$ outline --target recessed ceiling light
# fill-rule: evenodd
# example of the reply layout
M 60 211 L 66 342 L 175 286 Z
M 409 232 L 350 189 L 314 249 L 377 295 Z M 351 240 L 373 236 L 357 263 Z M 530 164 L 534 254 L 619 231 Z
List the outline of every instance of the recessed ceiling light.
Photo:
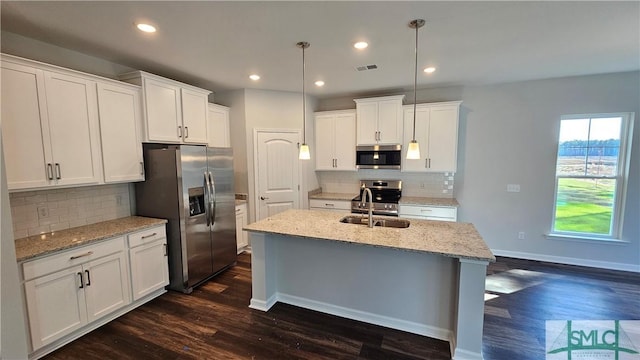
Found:
M 368 47 L 368 43 L 366 42 L 356 42 L 354 45 L 355 48 L 358 49 L 364 49 Z
M 426 73 L 430 73 L 428 74 L 435 72 L 436 68 L 434 67 L 428 67 L 424 69 L 425 74 Z
M 139 30 L 148 33 L 152 33 L 156 32 L 156 28 L 153 26 L 149 24 L 143 23 L 139 23 L 135 25 Z
M 256 74 L 253 74 L 249 76 L 250 79 L 254 81 L 256 81 L 260 79 L 260 76 Z
M 321 80 L 317 81 L 315 83 L 316 86 L 321 87 L 325 85 L 325 82 Z

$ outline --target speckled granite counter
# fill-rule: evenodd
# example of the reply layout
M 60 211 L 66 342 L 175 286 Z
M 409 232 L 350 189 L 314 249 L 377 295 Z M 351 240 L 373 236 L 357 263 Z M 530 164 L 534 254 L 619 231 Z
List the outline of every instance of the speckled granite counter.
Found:
M 306 210 L 289 210 L 249 225 L 243 228 L 248 231 L 312 238 L 368 245 L 443 255 L 451 257 L 495 262 L 495 257 L 473 225 L 469 223 L 446 222 L 412 219 L 409 228 L 404 229 L 379 227 L 369 228 L 367 226 L 341 223 L 339 221 L 343 214 L 329 212 Z
M 309 195 L 309 199 L 330 200 L 347 201 L 351 201 L 355 196 L 356 198 L 357 194 L 347 193 L 336 193 L 320 192 L 320 193 Z
M 155 226 L 165 224 L 168 220 L 135 216 L 131 216 L 74 228 L 18 239 L 15 240 L 17 262 L 24 261 L 63 250 L 91 243 L 97 241 L 141 230 Z
M 422 197 L 418 197 L 402 196 L 400 200 L 399 199 L 399 204 L 414 205 L 439 206 L 454 207 L 458 207 L 459 205 L 456 199 L 450 198 L 444 198 Z

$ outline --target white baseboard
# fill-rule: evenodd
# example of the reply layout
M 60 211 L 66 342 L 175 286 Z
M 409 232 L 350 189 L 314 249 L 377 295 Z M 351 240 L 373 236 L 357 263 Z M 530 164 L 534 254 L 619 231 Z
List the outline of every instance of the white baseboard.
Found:
M 483 358 L 482 353 L 473 352 L 465 350 L 459 349 L 454 352 L 455 353 L 453 357 L 454 360 L 483 360 Z
M 266 312 L 267 311 L 278 301 L 278 294 L 275 294 L 265 301 L 252 298 L 250 301 L 249 309 L 250 308 Z
M 582 259 L 578 258 L 554 256 L 540 254 L 492 249 L 492 252 L 497 256 L 502 256 L 516 258 L 549 262 L 590 267 L 633 272 L 640 272 L 640 264 L 636 265 L 623 263 L 618 263 L 603 261 Z
M 286 294 L 278 293 L 277 300 L 281 302 L 300 307 L 342 317 L 386 327 L 447 341 L 451 340 L 453 335 L 451 330 L 444 329 L 418 323 L 389 317 L 326 303 Z

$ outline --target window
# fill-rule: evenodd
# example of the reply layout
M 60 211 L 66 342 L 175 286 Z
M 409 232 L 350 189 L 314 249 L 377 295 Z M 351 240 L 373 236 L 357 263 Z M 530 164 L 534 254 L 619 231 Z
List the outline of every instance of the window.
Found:
M 575 115 L 564 116 L 561 119 L 556 168 L 555 197 L 552 235 L 608 239 L 618 239 L 620 234 L 623 206 L 628 168 L 627 153 L 630 146 L 632 122 L 632 113 L 617 114 Z

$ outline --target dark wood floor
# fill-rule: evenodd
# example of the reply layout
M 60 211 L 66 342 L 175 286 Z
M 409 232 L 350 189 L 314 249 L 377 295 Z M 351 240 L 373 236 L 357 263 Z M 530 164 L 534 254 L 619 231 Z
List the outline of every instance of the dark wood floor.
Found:
M 319 313 L 279 303 L 266 313 L 248 308 L 251 292 L 250 255 L 241 254 L 237 265 L 197 289 L 190 295 L 170 292 L 92 332 L 49 355 L 47 359 L 356 359 L 450 359 L 450 354 L 447 342 Z M 493 297 L 485 302 L 484 355 L 487 360 L 520 359 L 544 359 L 544 322 L 548 319 L 640 319 L 640 274 L 608 271 L 503 258 L 488 268 L 487 297 Z

